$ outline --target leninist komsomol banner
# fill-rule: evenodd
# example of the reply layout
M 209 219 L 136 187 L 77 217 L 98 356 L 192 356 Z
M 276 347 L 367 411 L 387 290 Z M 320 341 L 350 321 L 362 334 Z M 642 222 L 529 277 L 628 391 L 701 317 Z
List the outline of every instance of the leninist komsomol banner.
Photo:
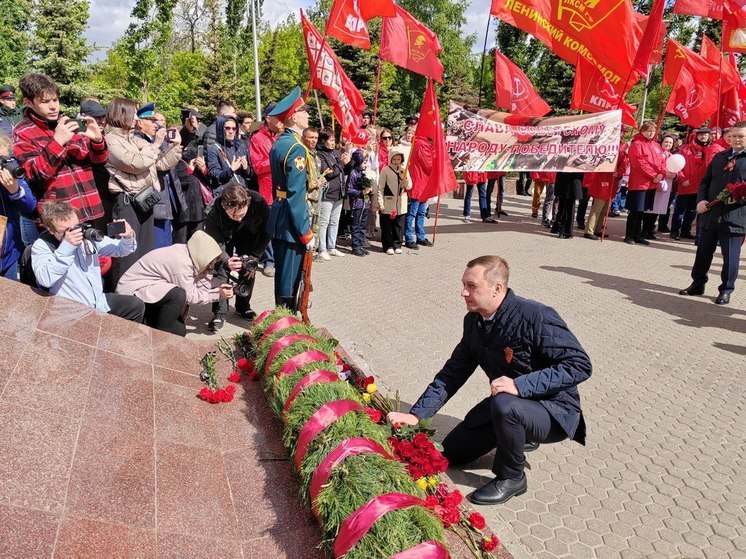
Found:
M 480 110 L 478 114 L 464 110 L 460 104 L 450 102 L 446 128 L 446 142 L 455 171 L 554 171 L 577 172 L 614 172 L 619 149 L 621 129 L 621 110 L 576 116 L 537 118 L 518 118 L 506 113 L 490 110 Z

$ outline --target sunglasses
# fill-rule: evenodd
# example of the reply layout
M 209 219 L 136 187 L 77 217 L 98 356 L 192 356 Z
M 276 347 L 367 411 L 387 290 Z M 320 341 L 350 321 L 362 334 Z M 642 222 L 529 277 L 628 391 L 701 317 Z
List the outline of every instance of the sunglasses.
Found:
M 238 128 L 230 126 L 225 126 L 224 128 L 226 131 L 231 130 L 235 131 Z
M 245 202 L 233 201 L 228 200 L 230 201 L 223 201 L 222 203 L 225 208 L 233 209 L 236 208 L 241 208 L 247 205 L 247 203 Z
M 381 139 L 384 140 L 391 140 L 394 139 L 390 136 L 382 136 Z

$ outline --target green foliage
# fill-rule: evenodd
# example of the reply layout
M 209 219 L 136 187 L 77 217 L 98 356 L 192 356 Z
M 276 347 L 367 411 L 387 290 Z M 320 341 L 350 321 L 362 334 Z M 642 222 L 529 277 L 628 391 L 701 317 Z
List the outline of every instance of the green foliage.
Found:
M 33 13 L 34 21 L 34 36 L 31 48 L 33 70 L 49 75 L 53 78 L 60 88 L 60 100 L 63 106 L 76 106 L 86 93 L 90 69 L 84 63 L 92 49 L 87 45 L 83 34 L 86 28 L 89 15 L 89 3 L 84 0 L 69 0 L 65 2 L 58 2 L 54 0 L 38 0 Z
M 2 84 L 10 82 L 17 83 L 17 79 L 26 71 L 31 37 L 29 30 L 32 4 L 30 0 L 0 0 L 0 45 L 0 79 Z

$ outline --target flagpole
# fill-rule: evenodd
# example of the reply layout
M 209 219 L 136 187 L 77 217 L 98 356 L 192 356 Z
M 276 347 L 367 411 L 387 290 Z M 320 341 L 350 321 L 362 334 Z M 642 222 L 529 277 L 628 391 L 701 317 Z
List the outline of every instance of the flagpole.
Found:
M 719 54 L 719 66 L 718 89 L 718 99 L 716 115 L 715 122 L 715 127 L 718 128 L 720 127 L 720 115 L 722 108 L 721 104 L 722 86 L 722 65 L 723 55 L 721 51 Z
M 488 37 L 491 21 L 491 14 L 488 14 L 488 20 L 484 40 L 482 56 L 481 63 L 480 76 L 479 87 L 478 102 L 477 109 L 481 108 L 482 92 L 483 80 L 484 66 L 486 55 L 486 49 Z
M 650 75 L 650 68 L 648 65 L 648 71 L 647 76 L 645 82 L 644 92 L 642 102 L 642 107 L 640 125 L 645 119 L 645 114 L 647 101 L 649 81 Z
M 254 71 L 255 98 L 257 119 L 261 119 L 263 117 L 262 112 L 260 86 L 259 72 L 258 49 L 256 22 L 257 0 L 249 0 L 251 4 L 252 35 L 253 45 Z
M 439 194 L 437 199 L 436 210 L 436 211 L 433 234 L 433 239 L 432 243 L 434 247 L 435 245 L 436 237 L 438 220 L 439 212 L 441 201 L 441 195 Z
M 314 94 L 318 113 L 319 117 L 320 127 L 324 128 L 323 118 L 320 104 L 317 90 L 314 90 Z
M 377 115 L 377 109 L 379 97 L 381 67 L 380 46 L 379 47 L 379 51 L 377 68 L 376 83 L 374 103 L 373 120 L 373 124 L 376 125 Z

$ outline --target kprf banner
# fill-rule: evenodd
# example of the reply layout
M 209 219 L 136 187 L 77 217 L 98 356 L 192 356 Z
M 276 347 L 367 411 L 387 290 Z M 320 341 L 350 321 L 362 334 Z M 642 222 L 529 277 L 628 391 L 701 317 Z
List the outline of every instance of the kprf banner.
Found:
M 446 144 L 455 171 L 537 171 L 560 172 L 615 172 L 620 142 L 622 111 L 618 110 L 586 115 L 538 118 L 519 118 L 509 114 L 490 110 L 481 110 L 477 113 L 466 110 L 459 104 L 450 102 L 446 129 Z

